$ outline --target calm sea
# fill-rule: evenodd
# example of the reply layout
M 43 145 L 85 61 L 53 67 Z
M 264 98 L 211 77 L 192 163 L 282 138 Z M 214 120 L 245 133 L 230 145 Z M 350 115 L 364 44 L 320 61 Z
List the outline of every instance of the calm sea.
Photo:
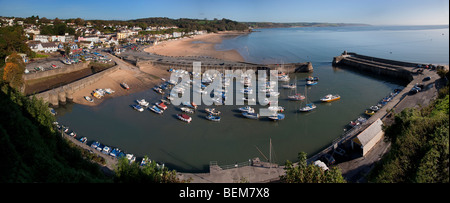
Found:
M 216 108 L 222 112 L 222 120 L 218 123 L 205 120 L 204 105 L 193 116 L 193 121 L 189 124 L 177 120 L 175 115 L 181 112 L 178 107 L 171 106 L 163 115 L 157 115 L 150 111 L 138 112 L 129 107 L 137 99 L 144 99 L 154 103 L 162 97 L 151 90 L 106 100 L 98 106 L 93 107 L 71 104 L 57 109 L 59 121 L 77 132 L 78 136 L 86 136 L 89 141 L 98 141 L 106 145 L 119 148 L 128 153 L 132 153 L 139 157 L 146 155 L 150 158 L 180 171 L 207 172 L 210 161 L 217 161 L 219 165 L 233 164 L 246 161 L 257 156 L 264 159 L 259 150 L 267 157 L 269 153 L 269 139 L 272 139 L 273 157 L 281 165 L 287 160 L 295 161 L 298 153 L 302 151 L 312 154 L 328 146 L 331 142 L 342 134 L 350 121 L 362 116 L 366 108 L 376 104 L 396 88 L 402 88 L 405 84 L 401 82 L 344 69 L 336 69 L 331 66 L 332 57 L 339 55 L 345 50 L 372 56 L 412 62 L 443 64 L 449 64 L 449 26 L 378 27 L 369 27 L 296 28 L 262 29 L 247 35 L 225 40 L 215 48 L 220 50 L 237 49 L 247 61 L 261 63 L 286 63 L 312 61 L 314 68 L 314 74 L 300 73 L 291 75 L 292 82 L 297 79 L 298 91 L 303 94 L 307 88 L 309 99 L 317 104 L 317 109 L 309 113 L 298 113 L 299 102 L 287 101 L 287 95 L 294 93 L 289 90 L 280 89 L 279 105 L 285 107 L 286 120 L 274 122 L 267 119 L 251 120 L 242 117 L 237 110 L 238 106 L 221 106 Z M 320 98 L 329 93 L 341 95 L 341 100 L 326 104 L 318 102 Z M 318 85 L 305 88 L 305 79 L 309 74 L 320 78 Z

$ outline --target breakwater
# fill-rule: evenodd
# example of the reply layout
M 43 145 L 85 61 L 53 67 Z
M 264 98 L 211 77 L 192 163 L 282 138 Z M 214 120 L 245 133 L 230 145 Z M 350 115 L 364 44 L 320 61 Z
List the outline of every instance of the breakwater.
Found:
M 357 54 L 357 53 L 343 51 L 345 52 L 338 56 L 334 57 L 332 62 L 334 66 L 350 67 L 351 68 L 362 71 L 374 73 L 378 75 L 386 76 L 405 80 L 406 81 L 413 81 L 413 75 L 418 74 L 417 70 L 424 64 L 405 62 L 392 60 L 379 58 Z

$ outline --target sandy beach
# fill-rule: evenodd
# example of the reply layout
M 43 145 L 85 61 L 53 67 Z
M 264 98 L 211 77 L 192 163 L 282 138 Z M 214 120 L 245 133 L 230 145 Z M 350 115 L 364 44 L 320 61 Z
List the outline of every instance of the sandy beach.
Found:
M 164 41 L 154 46 L 148 48 L 144 50 L 144 51 L 161 55 L 172 56 L 207 56 L 225 60 L 236 61 L 245 61 L 243 57 L 235 50 L 219 51 L 215 49 L 215 45 L 221 43 L 224 39 L 234 37 L 245 34 L 249 32 L 227 31 L 228 32 L 212 33 L 202 35 L 192 36 L 194 37 L 180 39 L 178 40 Z
M 113 57 L 120 67 L 115 71 L 105 76 L 100 80 L 78 91 L 74 92 L 73 97 L 73 102 L 79 104 L 91 106 L 95 106 L 99 104 L 103 101 L 109 98 L 127 95 L 133 93 L 141 91 L 148 90 L 154 86 L 163 82 L 161 78 L 169 79 L 170 75 L 166 70 L 160 69 L 151 65 L 145 65 L 138 68 L 119 59 Z M 92 94 L 95 89 L 100 89 L 110 88 L 116 91 L 110 95 L 106 94 L 104 98 L 98 99 L 93 97 Z M 130 88 L 127 90 L 121 87 L 122 81 L 128 84 Z M 88 102 L 83 96 L 89 96 L 94 99 L 94 102 Z

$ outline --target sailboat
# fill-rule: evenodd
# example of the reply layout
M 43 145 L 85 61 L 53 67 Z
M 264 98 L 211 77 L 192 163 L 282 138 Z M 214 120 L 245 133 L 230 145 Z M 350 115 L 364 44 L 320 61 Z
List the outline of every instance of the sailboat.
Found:
M 308 112 L 314 110 L 316 107 L 317 106 L 313 104 L 315 103 L 310 103 L 308 99 L 307 98 L 307 91 L 305 87 L 305 94 L 306 102 L 305 106 L 302 107 L 298 110 L 301 112 Z
M 300 101 L 306 98 L 305 97 L 305 96 L 302 95 L 297 92 L 297 88 L 295 91 L 295 94 L 293 95 L 289 95 L 288 98 L 289 100 L 296 101 Z M 297 77 L 295 77 L 295 81 L 297 81 Z M 296 82 L 295 85 L 296 87 Z

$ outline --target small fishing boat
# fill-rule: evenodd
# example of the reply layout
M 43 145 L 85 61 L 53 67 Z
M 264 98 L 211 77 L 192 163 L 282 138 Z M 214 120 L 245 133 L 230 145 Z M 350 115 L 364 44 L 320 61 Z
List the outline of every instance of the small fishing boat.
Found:
M 318 84 L 318 82 L 316 81 L 307 81 L 306 84 L 308 86 L 310 86 Z
M 296 94 L 294 95 L 289 95 L 288 98 L 289 100 L 296 101 L 300 101 L 306 98 L 306 97 L 300 94 Z
M 87 96 L 84 96 L 85 99 L 90 102 L 94 102 L 94 101 L 91 97 Z
M 127 89 L 125 90 L 129 90 L 129 88 L 128 84 L 127 84 L 124 82 L 121 83 L 122 88 Z
M 142 100 L 136 100 L 137 103 L 142 106 L 147 107 L 149 105 L 149 101 L 148 103 L 145 99 L 140 99 Z
M 150 110 L 158 114 L 162 114 L 163 112 L 164 111 L 160 109 L 156 106 L 154 105 L 151 107 L 149 107 Z
M 379 110 L 381 108 L 378 106 L 372 106 L 371 105 L 370 110 L 375 111 L 375 112 Z
M 91 145 L 91 147 L 95 149 L 100 146 L 100 143 L 98 141 L 94 141 Z
M 177 114 L 177 118 L 188 123 L 190 123 L 192 120 L 193 119 L 189 116 L 185 114 Z
M 152 88 L 154 91 L 160 94 L 161 94 L 165 93 L 162 91 L 164 90 L 159 87 L 155 86 L 156 87 Z
M 293 83 L 289 84 L 282 85 L 283 88 L 288 89 L 295 89 L 297 85 Z
M 270 119 L 274 121 L 277 121 L 282 120 L 286 117 L 284 116 L 286 115 L 279 113 L 272 115 L 268 117 Z
M 267 108 L 271 111 L 278 112 L 283 112 L 284 111 L 284 107 L 280 106 L 270 106 Z
M 161 99 L 161 103 L 162 102 L 165 104 L 169 105 L 172 103 L 170 101 L 163 99 Z
M 167 106 L 162 102 L 158 102 L 160 103 L 156 103 L 156 106 L 163 110 L 166 110 L 167 108 Z
M 199 108 L 198 107 L 194 102 L 191 102 L 191 104 L 194 108 L 195 109 Z
M 186 102 L 182 102 L 182 106 L 183 105 L 189 108 L 195 109 L 193 105 L 192 106 L 191 102 L 185 101 Z
M 303 108 L 302 106 L 299 110 L 301 112 L 308 112 L 313 110 L 317 108 L 316 107 L 313 103 L 308 103 L 310 104 L 306 104 Z
M 140 105 L 132 105 L 132 109 L 133 108 L 138 111 L 141 112 L 144 110 Z
M 329 94 L 319 100 L 323 101 L 321 102 L 330 102 L 335 101 L 340 99 L 340 96 L 339 95 L 335 95 Z
M 107 94 L 113 94 L 115 91 L 109 88 L 106 88 L 105 91 Z
M 306 79 L 306 81 L 318 81 L 318 77 L 308 76 Z
M 206 120 L 207 119 L 211 121 L 219 122 L 221 118 L 219 116 L 215 116 L 210 114 L 206 116 Z
M 269 91 L 270 92 L 266 93 L 266 96 L 271 97 L 269 96 L 277 97 L 281 94 L 279 92 Z
M 375 114 L 375 111 L 371 111 L 367 110 L 365 112 L 366 115 L 370 115 L 370 116 Z
M 140 166 L 145 166 L 152 161 L 147 157 L 144 157 L 141 161 Z
M 126 154 L 126 157 L 129 161 L 131 163 L 135 162 L 136 158 L 133 154 Z
M 244 107 L 239 108 L 239 109 L 241 112 L 254 113 L 254 109 L 252 107 L 248 106 Z
M 205 111 L 209 114 L 214 116 L 218 116 L 222 113 L 219 111 L 218 112 L 215 108 L 209 109 L 211 108 L 206 108 Z
M 186 107 L 181 107 L 180 109 L 184 112 L 192 114 L 194 113 L 194 110 L 190 108 Z
M 258 119 L 259 118 L 259 114 L 255 113 L 251 113 L 245 112 L 241 114 L 243 115 L 243 116 L 250 119 Z
M 49 108 L 50 113 L 54 116 L 58 113 L 52 108 Z
M 110 153 L 109 155 L 115 157 L 117 157 L 121 150 L 117 148 L 114 148 Z
M 109 154 L 111 152 L 111 148 L 107 146 L 104 146 L 102 152 L 104 154 Z
M 87 142 L 87 138 L 85 137 L 83 137 L 79 139 L 80 142 L 85 143 Z

